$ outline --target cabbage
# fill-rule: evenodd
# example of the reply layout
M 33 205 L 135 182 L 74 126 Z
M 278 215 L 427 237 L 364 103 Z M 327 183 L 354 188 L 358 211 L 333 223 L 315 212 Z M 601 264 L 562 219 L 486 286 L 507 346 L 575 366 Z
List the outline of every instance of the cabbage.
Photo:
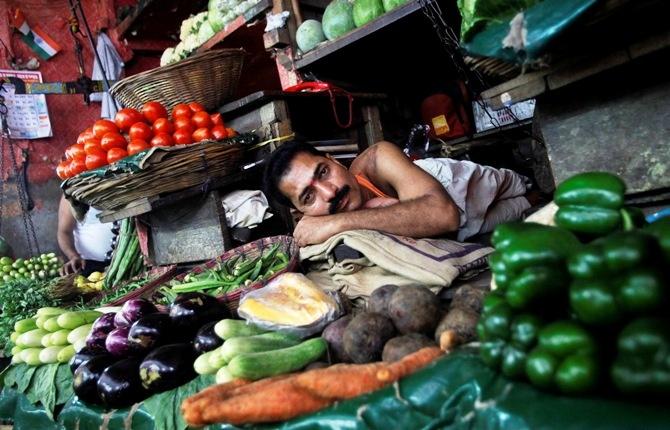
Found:
M 170 48 L 166 48 L 161 57 L 160 62 L 160 66 L 164 66 L 173 62 L 174 52 L 175 52 L 175 48 L 169 47 Z
M 229 19 L 229 15 L 235 7 L 239 4 L 239 0 L 209 0 L 208 7 L 208 19 L 210 24 L 215 32 L 221 31 L 232 19 Z
M 193 24 L 193 21 L 194 17 L 192 16 L 182 21 L 180 29 L 180 35 L 179 37 L 181 41 L 185 40 L 187 36 L 191 33 L 191 28 Z
M 212 37 L 213 37 L 216 32 L 213 29 L 209 21 L 205 21 L 201 26 L 198 33 L 198 41 L 201 46 L 204 43 Z

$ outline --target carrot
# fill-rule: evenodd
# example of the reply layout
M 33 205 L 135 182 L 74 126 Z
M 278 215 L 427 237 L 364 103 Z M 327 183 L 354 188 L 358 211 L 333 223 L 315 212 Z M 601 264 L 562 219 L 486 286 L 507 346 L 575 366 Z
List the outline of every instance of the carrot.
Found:
M 218 422 L 237 424 L 281 421 L 319 410 L 339 400 L 350 398 L 382 388 L 423 367 L 441 355 L 442 351 L 436 347 L 430 347 L 416 352 L 395 363 L 343 364 L 296 374 L 278 376 L 250 383 L 234 382 L 209 388 L 183 402 L 182 407 L 183 416 L 189 425 L 197 426 Z

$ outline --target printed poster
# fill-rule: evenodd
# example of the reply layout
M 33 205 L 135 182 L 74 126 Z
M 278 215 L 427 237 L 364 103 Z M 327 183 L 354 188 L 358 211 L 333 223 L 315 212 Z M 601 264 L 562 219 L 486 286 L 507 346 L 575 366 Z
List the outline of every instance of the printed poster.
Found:
M 8 124 L 11 138 L 16 139 L 36 139 L 49 137 L 53 136 L 46 102 L 46 96 L 43 94 L 15 94 L 14 86 L 6 82 L 2 85 L 5 90 L 2 94 L 5 98 L 5 103 L 8 109 Z M 37 71 L 5 70 L 0 68 L 0 79 L 8 77 L 17 77 L 27 83 L 42 83 L 42 78 L 41 72 Z

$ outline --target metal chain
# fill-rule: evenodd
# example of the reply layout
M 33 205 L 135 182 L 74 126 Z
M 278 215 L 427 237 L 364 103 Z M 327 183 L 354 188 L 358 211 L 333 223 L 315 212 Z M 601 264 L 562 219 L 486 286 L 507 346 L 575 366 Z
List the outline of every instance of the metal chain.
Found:
M 4 218 L 4 211 L 3 213 L 4 205 L 5 185 L 4 176 L 4 169 L 5 137 L 7 133 L 7 128 L 8 128 L 6 119 L 8 111 L 3 93 L 5 90 L 3 86 L 4 81 L 0 80 L 0 180 L 2 184 L 0 187 L 0 236 L 2 232 L 2 222 Z

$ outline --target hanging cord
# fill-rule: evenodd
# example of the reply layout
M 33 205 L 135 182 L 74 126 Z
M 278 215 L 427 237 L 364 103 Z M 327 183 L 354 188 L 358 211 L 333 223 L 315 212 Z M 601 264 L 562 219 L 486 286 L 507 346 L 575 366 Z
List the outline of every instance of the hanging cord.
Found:
M 492 125 L 497 129 L 503 128 L 497 119 L 493 117 L 479 95 L 482 90 L 488 87 L 487 83 L 479 71 L 474 70 L 466 65 L 461 52 L 461 48 L 459 40 L 454 32 L 444 19 L 444 15 L 437 0 L 419 0 L 422 12 L 430 22 L 440 42 L 442 47 L 450 57 L 460 77 L 464 82 L 470 92 L 477 95 L 475 101 L 489 118 Z M 503 106 L 504 111 L 510 115 L 515 123 L 520 121 L 509 106 Z M 524 131 L 530 138 L 542 144 L 544 143 L 542 139 L 534 135 L 530 132 Z
M 34 255 L 40 254 L 40 249 L 30 211 L 27 192 L 26 185 L 18 176 L 19 166 L 16 158 L 15 149 L 13 142 L 9 135 L 8 122 L 7 124 L 8 109 L 4 102 L 6 98 L 1 94 L 5 90 L 1 81 L 0 84 L 0 175 L 4 174 L 4 164 L 5 140 L 8 144 L 8 150 L 10 154 L 13 169 L 17 174 L 17 192 L 22 212 L 22 218 L 29 254 Z M 0 189 L 0 222 L 3 217 L 5 182 L 3 179 L 2 184 L 2 189 Z M 35 246 L 33 249 L 33 242 Z

